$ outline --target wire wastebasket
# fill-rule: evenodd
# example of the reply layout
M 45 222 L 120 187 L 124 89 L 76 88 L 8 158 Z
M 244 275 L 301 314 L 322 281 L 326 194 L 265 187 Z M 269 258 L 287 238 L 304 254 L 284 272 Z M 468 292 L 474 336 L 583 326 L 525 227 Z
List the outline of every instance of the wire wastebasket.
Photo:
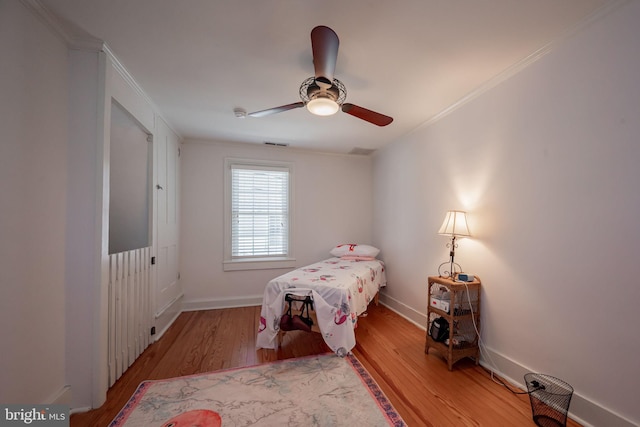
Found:
M 565 382 L 557 378 L 547 375 L 535 373 L 526 373 L 524 379 L 527 387 L 532 409 L 532 413 L 535 424 L 541 427 L 551 427 L 566 426 L 567 415 L 573 392 L 573 388 Z

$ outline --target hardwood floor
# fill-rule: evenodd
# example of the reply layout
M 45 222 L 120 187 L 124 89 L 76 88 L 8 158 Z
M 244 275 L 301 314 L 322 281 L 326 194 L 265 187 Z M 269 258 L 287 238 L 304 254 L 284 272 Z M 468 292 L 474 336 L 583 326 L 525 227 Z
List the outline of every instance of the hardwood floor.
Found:
M 372 306 L 368 316 L 360 318 L 356 333 L 357 345 L 353 352 L 370 373 L 409 426 L 534 426 L 527 395 L 515 395 L 502 386 L 492 381 L 484 369 L 467 360 L 459 361 L 450 373 L 445 362 L 434 351 L 424 355 L 424 331 L 383 306 Z M 286 333 L 281 347 L 277 352 L 273 350 L 255 349 L 256 333 L 261 307 L 245 307 L 182 313 L 162 338 L 148 348 L 108 392 L 106 403 L 98 409 L 72 415 L 71 426 L 106 426 L 117 414 L 141 382 L 150 379 L 161 379 L 228 368 L 254 365 L 271 361 L 322 353 L 329 351 L 319 334 L 295 331 Z M 570 420 L 568 426 L 579 426 Z

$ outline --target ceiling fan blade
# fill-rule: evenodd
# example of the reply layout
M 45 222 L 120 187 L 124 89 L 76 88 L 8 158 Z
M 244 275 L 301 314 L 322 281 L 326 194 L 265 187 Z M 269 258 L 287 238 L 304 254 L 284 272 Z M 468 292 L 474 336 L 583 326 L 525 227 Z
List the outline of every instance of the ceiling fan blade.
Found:
M 339 41 L 337 34 L 331 28 L 324 26 L 316 26 L 311 33 L 311 38 L 313 55 L 313 59 L 315 71 L 315 77 L 327 79 L 329 84 L 333 81 L 337 58 L 338 53 Z
M 247 114 L 252 117 L 261 117 L 290 110 L 297 108 L 303 107 L 305 105 L 303 101 L 281 106 L 254 112 Z
M 381 127 L 389 125 L 393 120 L 393 118 L 373 111 L 350 103 L 346 103 L 342 105 L 342 111 L 353 116 L 361 119 Z

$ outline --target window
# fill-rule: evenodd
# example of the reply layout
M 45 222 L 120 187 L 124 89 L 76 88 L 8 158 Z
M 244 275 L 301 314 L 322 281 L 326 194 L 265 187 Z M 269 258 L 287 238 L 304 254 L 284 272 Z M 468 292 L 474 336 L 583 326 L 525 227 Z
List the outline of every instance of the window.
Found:
M 293 169 L 291 164 L 279 162 L 264 162 L 236 159 L 225 159 L 225 188 L 226 192 L 225 203 L 225 270 L 273 268 L 295 267 L 291 247 L 291 192 Z

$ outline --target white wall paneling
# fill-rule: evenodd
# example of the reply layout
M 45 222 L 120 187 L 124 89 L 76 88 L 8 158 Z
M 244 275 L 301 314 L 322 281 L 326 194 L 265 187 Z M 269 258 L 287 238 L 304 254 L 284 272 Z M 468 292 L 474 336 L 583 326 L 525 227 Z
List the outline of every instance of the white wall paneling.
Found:
M 156 178 L 154 182 L 156 228 L 157 280 L 156 279 L 154 317 L 159 337 L 166 329 L 179 313 L 182 290 L 179 267 L 180 185 L 180 143 L 177 136 L 162 119 L 158 117 L 156 121 L 155 151 Z
M 151 313 L 151 246 L 127 251 L 115 253 L 109 256 L 109 330 L 108 355 L 109 371 L 109 386 L 113 385 L 147 347 L 150 343 Z
M 155 150 L 162 148 L 161 153 L 166 153 L 168 140 L 171 147 L 177 148 L 178 138 L 161 119 L 157 114 L 154 106 L 117 58 L 105 46 L 104 87 L 103 111 L 101 125 L 103 139 L 100 151 L 99 165 L 101 165 L 101 195 L 102 203 L 100 229 L 101 254 L 100 261 L 101 278 L 96 300 L 95 335 L 93 369 L 94 376 L 91 406 L 98 407 L 105 401 L 109 380 L 109 299 L 110 265 L 108 248 L 110 176 L 111 106 L 113 102 L 117 103 L 139 126 L 143 132 L 152 135 L 153 163 L 151 173 L 153 183 L 161 181 L 173 189 L 163 194 L 170 194 L 169 199 L 162 206 L 158 205 L 158 188 L 149 189 L 151 196 L 150 206 L 155 208 L 152 217 L 152 251 L 143 253 L 156 257 L 159 262 L 159 231 L 164 229 L 158 226 L 159 220 L 165 221 L 163 215 L 158 215 L 157 209 L 162 207 L 163 212 L 174 211 L 173 224 L 173 241 L 177 241 L 177 210 L 178 196 L 177 161 L 169 166 L 163 162 L 162 167 L 158 167 L 158 161 L 162 159 Z M 158 286 L 158 270 L 151 267 L 149 274 L 151 291 L 147 294 L 147 301 L 138 301 L 139 307 L 150 319 L 144 322 L 146 335 L 151 333 L 150 327 L 155 325 L 158 298 L 164 288 Z M 174 279 L 173 292 L 180 293 L 179 284 Z M 164 320 L 161 327 L 165 328 L 176 316 Z M 176 308 L 164 307 L 166 312 L 176 311 Z M 172 303 L 178 307 L 179 301 L 175 298 Z M 163 262 L 163 270 L 171 258 Z M 172 268 L 177 271 L 177 264 L 175 260 Z M 172 259 L 177 260 L 177 254 Z M 147 342 L 148 336 L 143 341 Z

